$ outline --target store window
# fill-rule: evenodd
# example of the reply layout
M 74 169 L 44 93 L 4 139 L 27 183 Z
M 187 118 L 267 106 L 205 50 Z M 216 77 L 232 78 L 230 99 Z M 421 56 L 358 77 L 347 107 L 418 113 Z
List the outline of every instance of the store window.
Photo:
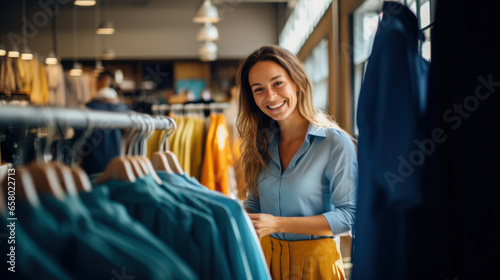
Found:
M 294 54 L 298 53 L 302 46 L 316 26 L 321 18 L 327 10 L 332 0 L 298 0 L 293 11 L 288 18 L 286 23 L 282 31 L 279 36 L 279 45 L 288 50 Z
M 380 21 L 382 17 L 381 8 L 382 1 L 376 0 L 366 0 L 359 8 L 354 11 L 352 19 L 353 23 L 352 34 L 353 41 L 352 66 L 353 72 L 354 118 L 354 134 L 357 135 L 358 131 L 356 119 L 357 111 L 357 105 L 364 73 L 371 50 L 374 38 Z M 419 53 L 427 60 L 431 60 L 431 35 L 430 31 L 432 26 L 433 10 L 434 0 L 406 0 L 401 3 L 405 5 L 416 15 L 420 28 L 423 32 L 426 39 L 419 44 Z
M 313 104 L 316 109 L 328 111 L 329 97 L 328 85 L 329 77 L 329 64 L 328 41 L 325 37 L 316 45 L 304 62 L 305 69 L 310 79 L 312 84 L 313 94 Z

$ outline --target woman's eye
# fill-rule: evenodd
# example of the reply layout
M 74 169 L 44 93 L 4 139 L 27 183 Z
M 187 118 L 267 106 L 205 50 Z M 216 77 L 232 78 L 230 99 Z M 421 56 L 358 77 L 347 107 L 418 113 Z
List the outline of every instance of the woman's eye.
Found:
M 275 86 L 279 86 L 280 85 L 284 83 L 280 81 L 279 82 L 278 80 L 275 84 Z
M 262 88 L 257 88 L 256 90 L 255 88 L 253 92 L 255 93 L 259 93 L 262 92 Z

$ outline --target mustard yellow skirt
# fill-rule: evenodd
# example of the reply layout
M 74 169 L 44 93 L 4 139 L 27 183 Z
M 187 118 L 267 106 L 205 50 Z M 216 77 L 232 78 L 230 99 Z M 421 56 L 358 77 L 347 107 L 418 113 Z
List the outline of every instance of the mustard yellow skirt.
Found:
M 260 240 L 265 257 L 273 280 L 280 280 L 284 279 L 289 280 L 307 279 L 314 280 L 345 280 L 345 277 L 341 255 L 337 248 L 335 240 L 327 238 L 325 239 L 298 241 L 290 241 L 280 240 L 269 236 L 265 236 Z

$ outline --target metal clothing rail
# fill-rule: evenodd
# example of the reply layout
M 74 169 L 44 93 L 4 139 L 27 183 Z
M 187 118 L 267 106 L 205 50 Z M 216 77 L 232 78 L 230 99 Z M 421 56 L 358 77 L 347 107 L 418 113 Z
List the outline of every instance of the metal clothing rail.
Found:
M 155 114 L 156 113 L 174 110 L 177 111 L 177 110 L 190 111 L 213 110 L 221 110 L 226 109 L 230 107 L 230 104 L 226 103 L 210 103 L 206 104 L 202 103 L 191 103 L 189 104 L 172 104 L 170 105 L 166 104 L 156 105 L 152 105 L 152 110 Z
M 10 106 L 0 105 L 0 126 L 18 125 L 31 127 L 42 126 L 46 126 L 54 122 L 61 122 L 74 128 L 86 128 L 90 124 L 95 128 L 100 128 L 113 129 L 118 128 L 125 129 L 134 127 L 138 120 L 132 116 L 150 116 L 146 114 L 137 113 L 132 111 L 128 112 L 117 112 L 99 111 L 87 109 L 72 109 L 52 107 L 20 106 Z M 169 130 L 175 126 L 173 120 L 169 118 L 165 118 L 151 117 L 156 130 Z M 163 121 L 166 119 L 170 121 Z

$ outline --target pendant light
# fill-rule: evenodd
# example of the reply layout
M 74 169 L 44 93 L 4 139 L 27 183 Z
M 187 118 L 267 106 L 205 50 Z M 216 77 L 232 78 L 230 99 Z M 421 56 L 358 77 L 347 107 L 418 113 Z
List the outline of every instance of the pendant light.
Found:
M 101 56 L 102 59 L 105 60 L 112 60 L 116 57 L 115 52 L 112 48 L 108 46 L 103 52 Z
M 199 56 L 201 61 L 214 61 L 217 57 L 217 51 L 218 49 L 216 43 L 215 43 L 211 41 L 205 41 L 200 47 L 198 51 Z
M 80 63 L 77 62 L 77 51 L 78 53 L 77 44 L 77 13 L 76 6 L 73 6 L 73 51 L 74 59 L 73 68 L 69 71 L 69 75 L 72 76 L 81 76 L 83 73 L 83 71 Z
M 22 29 L 22 32 L 24 40 L 24 47 L 23 51 L 21 55 L 21 59 L 24 60 L 31 60 L 33 59 L 33 55 L 30 50 L 28 46 L 27 39 L 26 25 L 26 21 L 24 21 Z M 22 15 L 24 20 L 25 18 L 26 20 L 26 0 L 23 0 L 22 4 L 23 6 Z
M 7 54 L 6 49 L 3 43 L 0 42 L 0 56 L 5 56 Z
M 50 51 L 48 55 L 45 60 L 45 63 L 49 65 L 54 65 L 58 63 L 58 60 L 54 52 L 55 51 Z
M 97 34 L 104 35 L 110 35 L 114 33 L 115 31 L 114 26 L 111 20 L 110 21 L 109 9 L 109 5 L 110 4 L 106 3 L 105 11 L 106 15 L 99 25 L 96 31 Z M 97 5 L 98 7 L 101 5 Z
M 12 48 L 12 50 L 8 51 L 8 57 L 15 58 L 16 58 L 20 57 L 20 53 L 17 47 L 17 46 L 14 45 Z
M 198 41 L 217 41 L 219 38 L 219 33 L 217 27 L 216 27 L 211 23 L 205 23 L 203 27 L 198 31 L 197 38 Z
M 56 55 L 57 51 L 57 47 L 56 30 L 56 19 L 55 6 L 52 11 L 54 15 L 51 20 L 51 25 L 52 45 L 52 49 L 49 53 L 45 60 L 45 63 L 49 65 L 54 65 L 58 63 L 58 60 Z
M 74 5 L 79 6 L 92 6 L 96 5 L 96 0 L 75 0 L 74 3 Z
M 21 59 L 24 60 L 31 60 L 33 59 L 33 55 L 30 50 L 28 46 L 25 46 L 23 51 L 21 55 Z
M 113 24 L 110 20 L 103 20 L 99 26 L 96 32 L 97 34 L 104 35 L 110 35 L 114 33 L 115 31 Z
M 198 23 L 207 23 L 205 22 L 215 23 L 220 21 L 220 19 L 217 8 L 212 4 L 210 0 L 204 0 L 204 1 L 198 10 L 194 18 L 193 17 L 193 22 Z
M 83 72 L 81 64 L 75 61 L 73 65 L 73 68 L 69 71 L 69 75 L 72 76 L 80 76 L 84 73 Z

